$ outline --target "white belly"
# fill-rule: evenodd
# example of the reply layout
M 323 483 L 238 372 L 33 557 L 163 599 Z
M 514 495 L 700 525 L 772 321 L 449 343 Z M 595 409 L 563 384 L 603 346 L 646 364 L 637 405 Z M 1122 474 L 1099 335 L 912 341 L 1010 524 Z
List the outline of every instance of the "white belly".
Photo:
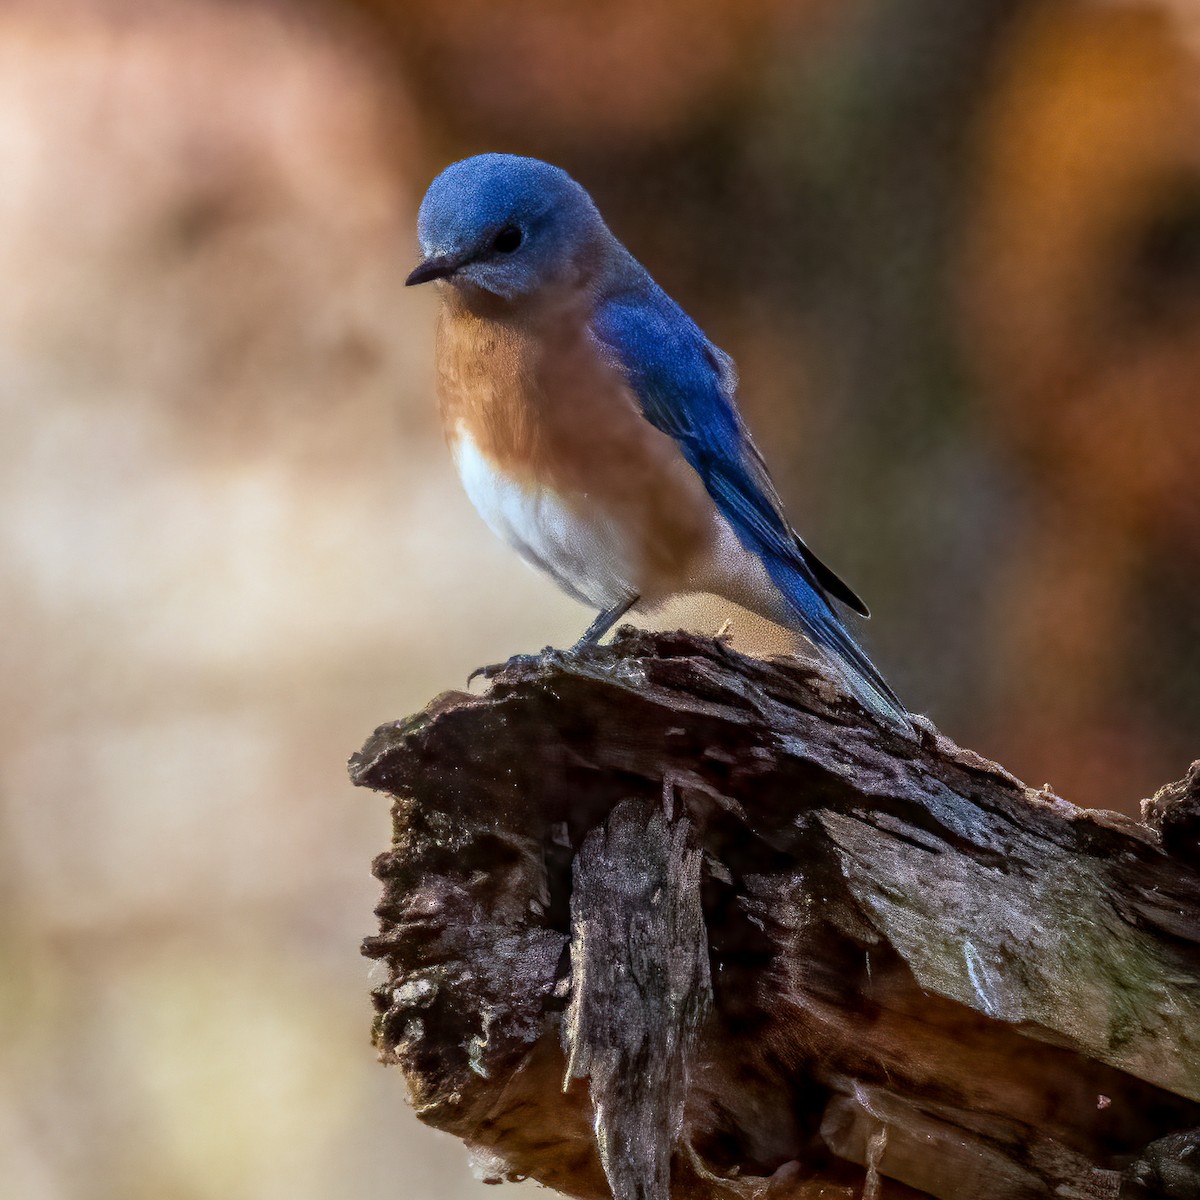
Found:
M 456 465 L 469 499 L 492 531 L 513 547 L 528 562 L 549 574 L 566 592 L 583 603 L 604 610 L 625 602 L 637 593 L 627 547 L 619 529 L 600 512 L 589 513 L 583 505 L 566 505 L 550 491 L 522 486 L 502 474 L 479 450 L 470 437 L 460 431 L 453 448 Z

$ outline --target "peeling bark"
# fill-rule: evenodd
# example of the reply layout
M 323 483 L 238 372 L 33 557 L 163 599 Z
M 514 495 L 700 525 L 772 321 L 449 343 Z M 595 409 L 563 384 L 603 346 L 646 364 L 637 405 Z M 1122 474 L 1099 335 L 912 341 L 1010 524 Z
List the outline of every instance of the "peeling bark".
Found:
M 1035 791 L 926 726 L 918 744 L 883 730 L 808 663 L 751 660 L 708 638 L 623 631 L 612 646 L 512 662 L 482 697 L 448 692 L 415 717 L 380 728 L 350 764 L 354 782 L 394 796 L 394 846 L 378 858 L 380 932 L 363 946 L 389 973 L 375 992 L 375 1040 L 384 1061 L 402 1066 L 420 1118 L 469 1142 L 498 1178 L 531 1176 L 571 1196 L 628 1200 L 934 1196 L 947 1200 L 1015 1200 L 1033 1197 L 1200 1196 L 1200 881 L 1196 843 L 1200 767 L 1145 805 L 1146 823 L 1077 808 L 1045 790 Z

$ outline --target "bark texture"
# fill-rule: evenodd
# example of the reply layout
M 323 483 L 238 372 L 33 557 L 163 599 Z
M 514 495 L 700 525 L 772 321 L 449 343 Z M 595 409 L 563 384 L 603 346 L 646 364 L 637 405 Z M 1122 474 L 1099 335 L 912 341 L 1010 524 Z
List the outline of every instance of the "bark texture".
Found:
M 623 631 L 612 646 L 513 661 L 482 696 L 447 692 L 414 717 L 381 727 L 350 762 L 353 781 L 393 796 L 394 845 L 377 859 L 380 930 L 363 949 L 386 964 L 387 979 L 375 989 L 375 1040 L 384 1061 L 402 1066 L 420 1118 L 469 1142 L 495 1179 L 531 1176 L 570 1196 L 624 1200 L 765 1200 L 929 1195 L 947 1200 L 1023 1200 L 1034 1197 L 1200 1196 L 1200 765 L 1145 805 L 1145 823 L 1076 807 L 954 744 L 928 725 L 913 743 L 879 727 L 809 663 L 749 660 L 710 638 Z

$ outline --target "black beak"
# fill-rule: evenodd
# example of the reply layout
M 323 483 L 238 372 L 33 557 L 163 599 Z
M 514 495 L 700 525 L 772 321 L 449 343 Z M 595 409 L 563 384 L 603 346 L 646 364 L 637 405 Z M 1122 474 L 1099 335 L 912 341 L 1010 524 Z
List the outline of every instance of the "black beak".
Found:
M 420 263 L 408 276 L 405 281 L 405 286 L 412 286 L 421 284 L 431 281 L 450 277 L 463 265 L 461 261 L 447 255 L 443 255 L 430 258 Z

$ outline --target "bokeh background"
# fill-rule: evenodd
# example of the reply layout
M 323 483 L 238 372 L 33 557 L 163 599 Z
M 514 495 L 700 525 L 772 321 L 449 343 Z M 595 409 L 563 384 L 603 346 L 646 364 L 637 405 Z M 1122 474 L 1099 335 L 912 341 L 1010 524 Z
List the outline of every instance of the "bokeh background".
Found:
M 574 5 L 523 0 L 8 0 L 0 9 L 0 714 L 0 1195 L 20 1200 L 453 1199 L 481 1194 L 458 1143 L 418 1127 L 399 1078 L 374 1064 L 360 937 L 373 929 L 370 859 L 389 835 L 384 801 L 348 788 L 342 764 L 369 731 L 508 653 L 571 641 L 589 617 L 492 540 L 461 496 L 437 426 L 432 390 L 433 289 L 405 292 L 419 195 L 447 161 L 489 148 L 531 153 L 562 163 L 593 191 L 620 236 L 741 365 L 745 409 L 799 527 L 876 610 L 864 636 L 900 694 L 962 741 L 1078 802 L 1126 809 L 1185 770 L 1200 739 L 1200 2 L 1180 0 L 603 0 Z M 707 605 L 678 616 L 712 630 L 728 615 Z M 735 636 L 763 636 L 736 616 Z

